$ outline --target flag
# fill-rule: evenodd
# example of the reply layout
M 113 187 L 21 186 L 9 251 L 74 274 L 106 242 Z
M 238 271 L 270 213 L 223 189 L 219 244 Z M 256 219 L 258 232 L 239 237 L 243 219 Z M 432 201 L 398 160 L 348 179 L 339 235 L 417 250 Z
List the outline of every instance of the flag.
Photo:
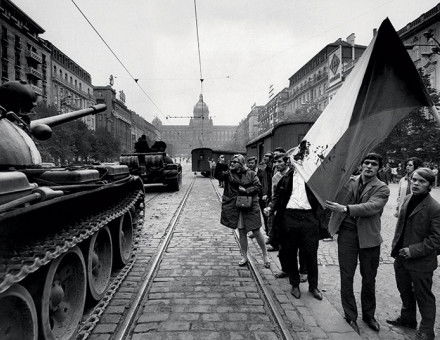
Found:
M 294 162 L 297 169 L 322 205 L 326 199 L 334 201 L 342 188 L 365 155 L 386 138 L 397 123 L 415 109 L 424 106 L 432 106 L 431 100 L 415 67 L 406 50 L 388 18 L 382 22 L 377 33 L 335 96 L 305 136 L 298 149 L 303 158 Z

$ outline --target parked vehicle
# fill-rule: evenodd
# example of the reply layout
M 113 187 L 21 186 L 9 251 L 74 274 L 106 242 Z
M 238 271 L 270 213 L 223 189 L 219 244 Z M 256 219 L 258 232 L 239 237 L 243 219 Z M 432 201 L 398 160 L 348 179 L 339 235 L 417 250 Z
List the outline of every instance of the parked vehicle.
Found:
M 302 140 L 308 131 L 319 116 L 319 112 L 315 112 L 312 114 L 302 114 L 285 122 L 281 122 L 262 134 L 249 141 L 246 147 L 247 156 L 256 156 L 259 164 L 261 162 L 265 153 L 273 151 L 277 147 L 281 147 L 287 150 L 298 145 Z

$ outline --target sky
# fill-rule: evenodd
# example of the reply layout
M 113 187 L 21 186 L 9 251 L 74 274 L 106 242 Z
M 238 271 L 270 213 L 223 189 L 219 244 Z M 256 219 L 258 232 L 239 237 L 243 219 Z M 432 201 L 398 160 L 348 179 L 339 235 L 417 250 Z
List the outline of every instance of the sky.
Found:
M 288 86 L 288 79 L 311 58 L 327 44 L 356 33 L 356 44 L 369 45 L 374 29 L 388 16 L 397 31 L 437 4 L 439 0 L 216 0 L 196 0 L 203 85 L 201 90 L 194 0 L 74 0 L 129 71 L 138 81 L 140 88 L 112 54 L 80 13 L 71 0 L 11 0 L 46 31 L 41 37 L 50 41 L 91 74 L 93 86 L 108 85 L 110 74 L 114 76 L 114 89 L 125 93 L 127 106 L 150 122 L 156 115 L 164 124 L 187 125 L 201 91 L 215 125 L 235 125 L 249 113 L 253 104 L 265 105 L 269 98 L 269 88 L 272 84 L 276 93 Z

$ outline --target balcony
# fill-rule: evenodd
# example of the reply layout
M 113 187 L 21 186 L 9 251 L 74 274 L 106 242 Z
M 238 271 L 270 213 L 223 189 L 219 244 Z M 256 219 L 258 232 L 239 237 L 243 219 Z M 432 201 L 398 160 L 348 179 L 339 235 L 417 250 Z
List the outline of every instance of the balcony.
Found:
M 26 73 L 31 76 L 33 76 L 33 77 L 41 80 L 43 77 L 42 73 L 40 72 L 36 69 L 32 67 L 27 67 L 26 69 Z
M 27 51 L 26 53 L 26 57 L 35 61 L 36 61 L 36 62 L 41 64 L 42 62 L 42 57 L 35 52 L 31 51 Z
M 41 88 L 39 88 L 39 87 L 32 84 L 30 84 L 30 86 L 34 92 L 38 95 L 42 96 L 43 93 Z

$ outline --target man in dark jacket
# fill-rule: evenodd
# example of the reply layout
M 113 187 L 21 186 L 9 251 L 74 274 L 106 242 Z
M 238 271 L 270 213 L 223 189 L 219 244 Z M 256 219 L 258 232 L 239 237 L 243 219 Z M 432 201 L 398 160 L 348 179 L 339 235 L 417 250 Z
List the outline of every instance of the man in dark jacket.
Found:
M 277 210 L 277 220 L 279 219 L 281 249 L 286 253 L 287 262 L 285 271 L 287 271 L 292 288 L 291 293 L 295 298 L 299 299 L 301 295 L 299 288 L 300 280 L 300 275 L 298 267 L 298 250 L 303 247 L 308 274 L 309 290 L 316 299 L 322 300 L 322 294 L 318 287 L 318 272 L 317 253 L 319 242 L 319 215 L 320 207 L 319 203 L 293 165 L 292 167 L 280 180 L 277 185 L 273 196 L 268 208 L 265 209 L 266 214 Z
M 435 181 L 435 174 L 429 168 L 417 168 L 411 176 L 411 186 L 412 194 L 407 195 L 400 210 L 392 246 L 391 256 L 395 258 L 394 266 L 397 286 L 402 300 L 402 306 L 400 316 L 394 320 L 386 320 L 390 325 L 403 326 L 415 329 L 417 325 L 416 316 L 416 306 L 417 304 L 422 318 L 419 329 L 416 335 L 416 339 L 434 339 L 434 328 L 436 312 L 436 301 L 432 291 L 432 279 L 434 270 L 438 267 L 437 256 L 440 246 L 440 205 L 429 193 Z
M 332 211 L 329 223 L 329 231 L 332 236 L 338 232 L 338 255 L 341 283 L 341 298 L 346 320 L 355 331 L 359 333 L 357 322 L 358 313 L 353 288 L 354 276 L 359 258 L 360 271 L 362 278 L 361 301 L 363 319 L 372 330 L 379 331 L 381 327 L 375 318 L 376 301 L 375 296 L 375 282 L 380 256 L 380 246 L 382 239 L 380 232 L 381 228 L 381 222 L 380 218 L 390 193 L 389 187 L 377 178 L 378 171 L 382 166 L 382 157 L 375 153 L 368 153 L 362 161 L 362 170 L 360 175 L 351 178 L 341 192 L 339 203 L 327 201 L 325 206 Z
M 219 187 L 223 188 L 224 186 L 224 181 L 221 176 L 221 175 L 223 172 L 228 170 L 228 165 L 226 164 L 225 157 L 224 155 L 220 155 L 214 171 L 214 177 L 218 179 L 219 183 Z

